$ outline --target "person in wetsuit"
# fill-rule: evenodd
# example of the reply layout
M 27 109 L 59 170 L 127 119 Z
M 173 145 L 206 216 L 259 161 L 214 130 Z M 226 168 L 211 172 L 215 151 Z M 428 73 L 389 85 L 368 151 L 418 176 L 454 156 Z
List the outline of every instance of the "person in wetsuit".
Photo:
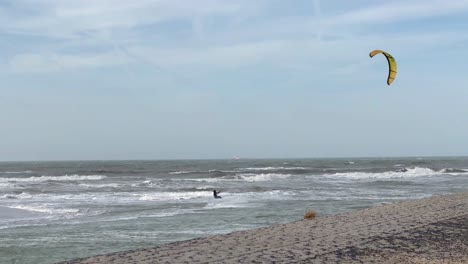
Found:
M 218 199 L 223 198 L 217 194 L 221 193 L 219 192 L 218 192 L 215 190 L 213 190 L 213 195 L 215 199 Z

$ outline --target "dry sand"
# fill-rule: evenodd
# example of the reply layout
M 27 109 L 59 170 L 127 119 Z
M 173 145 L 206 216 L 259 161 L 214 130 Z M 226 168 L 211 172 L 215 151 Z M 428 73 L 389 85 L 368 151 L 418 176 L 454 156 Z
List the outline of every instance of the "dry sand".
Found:
M 468 192 L 453 195 L 437 196 L 425 199 L 407 201 L 331 216 L 321 217 L 263 228 L 172 243 L 153 248 L 134 250 L 74 260 L 65 263 L 219 263 L 429 263 L 468 263 Z

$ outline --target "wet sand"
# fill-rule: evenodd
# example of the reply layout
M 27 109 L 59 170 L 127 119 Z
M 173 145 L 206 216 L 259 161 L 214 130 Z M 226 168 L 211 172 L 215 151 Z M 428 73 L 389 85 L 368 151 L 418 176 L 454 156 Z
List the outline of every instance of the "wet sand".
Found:
M 410 200 L 337 215 L 320 217 L 320 211 L 315 219 L 303 220 L 269 227 L 171 243 L 154 248 L 133 250 L 74 260 L 62 263 L 213 263 L 430 263 L 468 263 L 468 193 L 440 196 L 417 200 Z

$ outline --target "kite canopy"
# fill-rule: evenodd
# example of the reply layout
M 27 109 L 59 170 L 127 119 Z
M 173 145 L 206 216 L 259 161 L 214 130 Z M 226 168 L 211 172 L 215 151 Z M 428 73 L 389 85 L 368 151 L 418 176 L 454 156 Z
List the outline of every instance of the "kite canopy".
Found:
M 389 71 L 387 80 L 387 84 L 390 85 L 394 80 L 396 76 L 397 72 L 397 67 L 395 59 L 394 60 L 393 56 L 386 52 L 381 50 L 374 50 L 370 52 L 369 55 L 371 58 L 376 55 L 382 53 L 386 58 L 388 62 L 389 67 Z

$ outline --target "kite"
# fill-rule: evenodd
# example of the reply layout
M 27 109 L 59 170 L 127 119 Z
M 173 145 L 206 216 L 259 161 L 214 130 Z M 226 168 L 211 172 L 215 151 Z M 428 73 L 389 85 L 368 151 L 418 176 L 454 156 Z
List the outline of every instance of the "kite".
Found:
M 387 79 L 387 84 L 390 85 L 394 80 L 396 76 L 397 72 L 397 67 L 395 59 L 394 60 L 393 56 L 386 52 L 381 50 L 374 50 L 370 52 L 369 55 L 371 58 L 376 55 L 382 53 L 386 58 L 388 63 L 389 69 L 389 71 Z

